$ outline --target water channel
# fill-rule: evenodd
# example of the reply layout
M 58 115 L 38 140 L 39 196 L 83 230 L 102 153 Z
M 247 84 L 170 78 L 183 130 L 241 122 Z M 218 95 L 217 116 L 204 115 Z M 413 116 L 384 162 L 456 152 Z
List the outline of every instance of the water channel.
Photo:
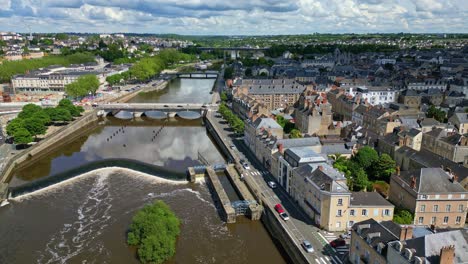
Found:
M 53 175 L 64 173 L 71 169 L 102 160 L 120 158 L 138 160 L 161 167 L 161 177 L 123 169 L 109 168 L 89 172 L 57 185 L 12 199 L 9 204 L 0 208 L 0 263 L 138 263 L 134 249 L 128 247 L 125 242 L 127 228 L 134 213 L 145 204 L 158 199 L 165 201 L 172 208 L 182 221 L 181 234 L 177 242 L 177 254 L 167 263 L 286 263 L 287 259 L 281 249 L 277 247 L 261 223 L 239 217 L 237 224 L 227 224 L 221 221 L 206 183 L 202 181 L 193 184 L 178 180 L 188 166 L 201 164 L 197 161 L 199 152 L 211 162 L 222 162 L 223 158 L 206 132 L 201 120 L 172 119 L 166 122 L 143 119 L 126 121 L 110 118 L 105 121 L 95 125 L 71 143 L 53 150 L 38 161 L 18 170 L 10 184 L 15 186 Z M 165 90 L 141 94 L 134 98 L 132 102 L 174 102 L 181 103 L 210 101 L 209 93 L 215 80 L 190 79 L 174 80 Z M 229 188 L 230 198 L 236 199 L 235 193 Z M 222 184 L 228 186 L 228 181 Z

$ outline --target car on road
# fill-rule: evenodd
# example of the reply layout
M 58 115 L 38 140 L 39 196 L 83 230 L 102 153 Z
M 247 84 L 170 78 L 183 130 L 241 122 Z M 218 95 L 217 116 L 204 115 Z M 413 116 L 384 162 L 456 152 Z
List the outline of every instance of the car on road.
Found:
M 284 212 L 284 210 L 281 204 L 276 204 L 274 207 L 277 212 L 280 213 Z
M 168 105 L 164 105 L 164 107 L 170 107 Z
M 340 238 L 345 239 L 351 238 L 351 231 L 346 232 L 348 233 L 344 233 L 340 235 Z
M 243 165 L 244 169 L 249 170 L 250 168 L 250 167 L 247 163 L 243 163 Z
M 330 242 L 330 246 L 334 248 L 346 246 L 346 241 L 343 239 L 337 238 L 339 239 L 336 239 Z
M 279 214 L 281 218 L 285 221 L 289 220 L 289 215 L 285 212 L 283 212 Z
M 308 240 L 304 240 L 301 244 L 301 246 L 307 251 L 305 252 L 312 253 L 314 252 L 314 250 L 311 244 Z
M 182 108 L 184 106 L 180 105 L 177 105 L 177 107 Z
M 230 147 L 232 150 L 236 150 L 236 149 L 235 145 L 230 145 Z
M 272 181 L 268 181 L 267 183 L 269 187 L 273 189 L 277 187 L 276 183 Z

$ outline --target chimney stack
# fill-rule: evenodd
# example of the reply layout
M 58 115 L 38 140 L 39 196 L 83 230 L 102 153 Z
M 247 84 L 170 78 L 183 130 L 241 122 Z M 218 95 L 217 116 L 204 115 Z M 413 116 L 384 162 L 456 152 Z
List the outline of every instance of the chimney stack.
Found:
M 278 150 L 282 155 L 283 153 L 283 145 L 284 144 L 280 143 L 276 146 L 278 146 Z
M 411 187 L 413 189 L 415 189 L 416 185 L 416 179 L 413 175 L 411 178 L 410 188 Z
M 413 236 L 413 228 L 412 226 L 404 225 L 402 226 L 401 227 L 399 240 L 402 241 L 404 241 L 412 238 Z
M 455 245 L 451 245 L 449 246 L 445 246 L 441 248 L 440 253 L 440 259 L 439 263 L 442 264 L 452 264 L 454 263 L 455 253 Z
M 319 165 L 318 168 L 320 171 L 324 171 L 322 170 L 324 169 L 322 165 Z
M 396 166 L 396 173 L 399 177 L 400 175 L 400 166 Z

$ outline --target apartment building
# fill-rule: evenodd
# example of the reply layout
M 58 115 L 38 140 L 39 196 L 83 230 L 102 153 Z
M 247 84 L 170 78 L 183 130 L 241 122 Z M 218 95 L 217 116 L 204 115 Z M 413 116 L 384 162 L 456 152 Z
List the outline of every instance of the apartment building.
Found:
M 458 176 L 446 171 L 441 168 L 422 168 L 420 169 L 401 172 L 398 169 L 396 174 L 392 175 L 390 181 L 389 200 L 398 207 L 406 208 L 414 214 L 414 224 L 427 226 L 432 225 L 439 228 L 456 228 L 463 227 L 465 222 L 468 205 L 468 193 L 458 181 Z
M 450 120 L 448 121 L 452 122 L 458 130 L 459 133 L 462 134 L 468 133 L 468 113 L 454 113 L 454 115 L 448 119 Z
M 302 92 L 308 89 L 312 90 L 314 87 L 301 84 L 294 79 L 245 79 L 238 82 L 236 82 L 233 88 L 234 97 L 238 97 L 242 94 L 247 95 L 254 98 L 265 105 L 269 110 L 282 109 L 295 104 L 298 100 Z
M 446 130 L 442 128 L 434 128 L 433 130 L 423 134 L 421 148 L 425 149 L 438 155 L 453 161 L 457 163 L 463 163 L 467 155 L 468 157 L 468 133 L 463 134 L 453 133 Z
M 352 97 L 359 95 L 362 99 L 367 101 L 371 105 L 379 105 L 387 103 L 395 103 L 398 98 L 398 91 L 397 91 L 390 87 L 382 86 L 360 86 L 362 87 L 349 88 L 349 93 Z
M 232 109 L 234 113 L 244 120 L 251 118 L 254 121 L 259 116 L 265 115 L 266 117 L 269 113 L 267 107 L 262 103 L 249 96 L 243 94 L 238 97 L 234 98 L 232 102 Z
M 320 136 L 327 135 L 339 135 L 341 130 L 341 129 L 333 126 L 333 116 L 331 104 L 327 101 L 325 93 L 319 94 L 309 91 L 301 95 L 295 106 L 294 111 L 295 123 L 299 130 L 304 134 Z
M 377 193 L 373 192 L 369 193 L 356 193 L 350 192 L 346 184 L 347 180 L 342 174 L 326 163 L 324 159 L 320 160 L 319 156 L 316 156 L 308 162 L 304 160 L 301 165 L 297 167 L 291 166 L 289 162 L 286 165 L 285 175 L 287 180 L 287 189 L 292 198 L 302 207 L 307 214 L 316 224 L 325 229 L 331 231 L 343 231 L 348 229 L 356 222 L 373 217 L 382 220 L 391 220 L 393 217 L 394 206 Z M 308 151 L 307 156 L 312 156 Z M 297 161 L 289 161 L 294 164 Z
M 446 230 L 433 230 L 423 227 L 417 227 L 405 225 L 400 226 L 391 221 L 384 221 L 380 222 L 373 219 L 369 219 L 364 221 L 357 223 L 352 227 L 350 247 L 349 261 L 354 264 L 366 263 L 373 264 L 455 264 L 468 263 L 468 251 L 465 249 L 468 241 L 468 232 L 466 229 Z
M 379 222 L 373 219 L 369 219 L 359 222 L 352 226 L 351 230 L 351 234 L 349 261 L 353 264 L 367 263 L 372 264 L 387 264 L 386 254 L 387 246 L 389 242 L 400 240 L 404 240 L 412 238 L 412 227 L 404 227 L 402 228 L 397 224 L 391 221 L 385 221 Z

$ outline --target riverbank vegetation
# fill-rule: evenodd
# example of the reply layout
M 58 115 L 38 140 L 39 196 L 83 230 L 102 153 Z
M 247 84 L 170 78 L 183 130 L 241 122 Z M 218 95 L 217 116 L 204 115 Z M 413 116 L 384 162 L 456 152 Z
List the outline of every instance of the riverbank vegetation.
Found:
M 9 82 L 12 76 L 18 74 L 24 74 L 29 71 L 54 65 L 68 66 L 71 64 L 78 64 L 90 62 L 94 62 L 94 55 L 90 53 L 76 53 L 71 55 L 63 56 L 49 56 L 38 59 L 34 59 L 15 61 L 4 61 L 0 66 L 0 82 Z
M 387 154 L 378 155 L 377 151 L 368 146 L 362 148 L 349 160 L 338 154 L 330 156 L 334 161 L 333 167 L 344 173 L 348 181 L 348 187 L 353 191 L 372 191 L 376 182 L 379 187 L 379 190 L 385 190 L 390 180 L 391 174 L 395 172 L 396 168 L 395 161 Z
M 137 212 L 135 216 L 133 217 L 128 234 L 127 241 L 128 245 L 137 247 L 137 253 L 139 260 L 143 263 L 153 263 L 160 264 L 171 258 L 175 253 L 176 243 L 176 239 L 180 232 L 180 221 L 167 205 L 162 201 L 157 201 L 150 205 L 147 205 Z
M 147 81 L 156 75 L 160 74 L 162 71 L 170 66 L 180 62 L 181 60 L 185 63 L 193 61 L 195 58 L 193 55 L 185 54 L 177 51 L 173 49 L 165 49 L 155 56 L 151 57 L 146 57 L 141 59 L 132 66 L 129 71 L 114 75 L 108 77 L 106 80 L 112 85 L 119 83 L 122 81 L 134 80 L 139 81 Z
M 99 87 L 100 83 L 96 75 L 87 74 L 89 75 L 84 75 L 79 77 L 76 81 L 66 85 L 65 87 L 65 91 L 67 95 L 74 97 L 83 97 L 91 93 L 91 94 L 95 94 L 97 90 Z
M 16 118 L 10 121 L 7 126 L 6 129 L 8 135 L 14 138 L 14 144 L 23 145 L 31 143 L 33 140 L 37 140 L 37 135 L 44 135 L 47 131 L 48 126 L 55 124 L 61 124 L 66 123 L 81 115 L 84 110 L 81 106 L 75 106 L 69 99 L 62 99 L 55 108 L 43 108 L 34 104 L 26 104 Z
M 225 103 L 223 102 L 219 107 L 219 112 L 225 120 L 229 123 L 230 127 L 234 130 L 235 133 L 242 134 L 244 131 L 245 126 L 243 121 L 229 109 Z

